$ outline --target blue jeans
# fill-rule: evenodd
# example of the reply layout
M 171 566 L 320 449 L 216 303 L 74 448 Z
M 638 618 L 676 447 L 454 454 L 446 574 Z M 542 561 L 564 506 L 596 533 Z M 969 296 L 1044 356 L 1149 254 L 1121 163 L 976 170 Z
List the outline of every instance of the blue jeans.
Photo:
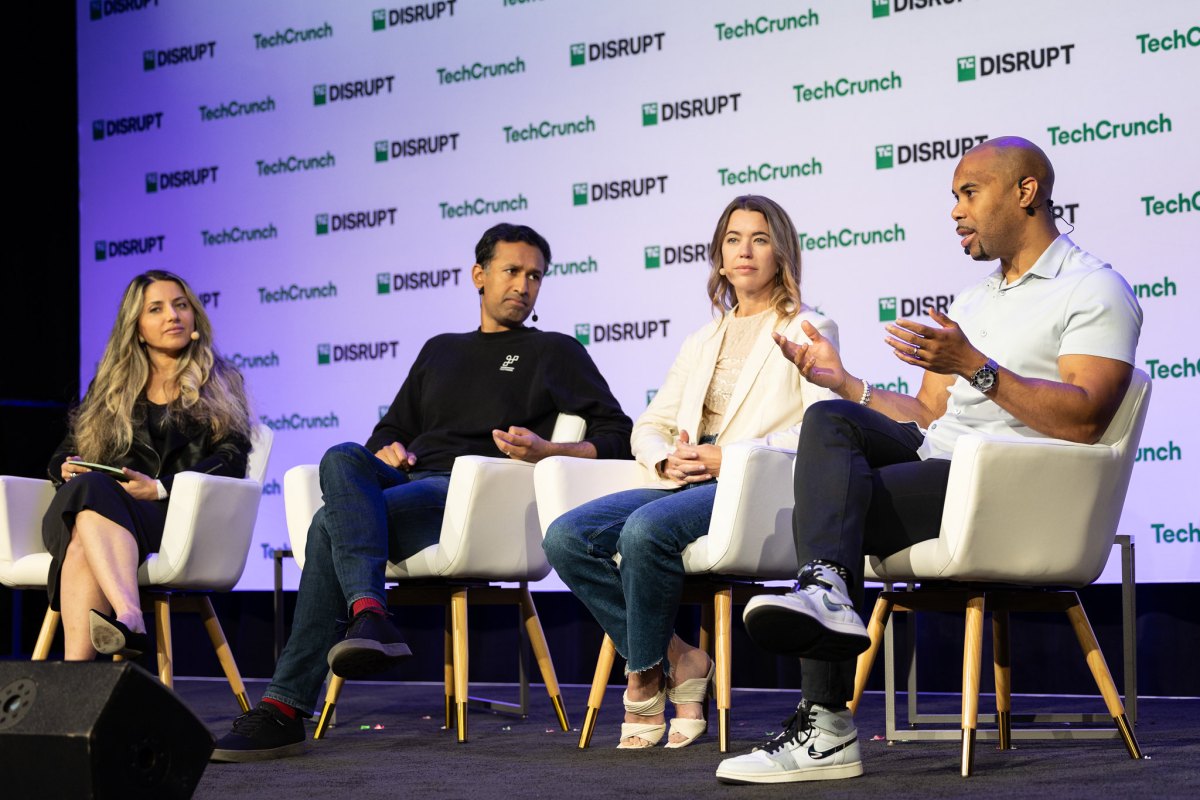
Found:
M 611 638 L 618 652 L 627 660 L 627 672 L 642 672 L 661 664 L 668 675 L 671 668 L 665 657 L 673 632 L 685 575 L 681 555 L 685 547 L 708 532 L 716 489 L 715 480 L 676 489 L 634 489 L 598 498 L 561 516 L 550 525 L 542 545 L 548 559 L 567 586 L 580 599 Z M 622 558 L 619 568 L 612 558 L 618 551 Z
M 449 480 L 449 472 L 414 471 L 407 473 L 390 467 L 359 444 L 345 442 L 328 450 L 320 462 L 320 482 L 325 505 L 315 514 L 309 530 L 292 631 L 264 697 L 276 699 L 311 715 L 327 670 L 326 653 L 338 639 L 338 620 L 358 599 L 371 597 L 386 605 L 384 582 L 386 561 L 402 561 L 439 540 Z

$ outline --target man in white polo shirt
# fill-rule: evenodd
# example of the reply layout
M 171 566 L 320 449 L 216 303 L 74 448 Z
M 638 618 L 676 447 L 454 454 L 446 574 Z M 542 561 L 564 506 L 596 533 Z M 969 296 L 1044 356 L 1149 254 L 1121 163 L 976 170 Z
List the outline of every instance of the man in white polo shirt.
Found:
M 1134 293 L 1119 274 L 1057 232 L 1052 212 L 1053 169 L 1043 150 L 1023 138 L 1005 137 L 984 142 L 963 156 L 953 176 L 953 216 L 964 253 L 976 260 L 1001 262 L 982 282 L 959 294 L 946 313 L 931 312 L 933 326 L 902 319 L 885 327 L 896 358 L 927 371 L 916 397 L 877 389 L 846 371 L 835 348 L 810 329 L 811 345 L 800 346 L 776 336 L 782 350 L 811 382 L 834 390 L 842 399 L 813 404 L 805 415 L 796 459 L 794 533 L 801 570 L 793 593 L 755 597 L 743 616 L 750 637 L 769 651 L 801 657 L 803 699 L 783 732 L 751 753 L 722 761 L 716 777 L 729 783 L 766 783 L 844 778 L 862 774 L 856 728 L 846 704 L 852 697 L 856 655 L 868 647 L 868 635 L 857 610 L 863 599 L 862 567 L 866 553 L 883 557 L 938 535 L 952 453 L 958 436 L 974 432 L 1018 436 L 1045 436 L 1092 444 L 1105 432 L 1129 385 L 1142 318 Z

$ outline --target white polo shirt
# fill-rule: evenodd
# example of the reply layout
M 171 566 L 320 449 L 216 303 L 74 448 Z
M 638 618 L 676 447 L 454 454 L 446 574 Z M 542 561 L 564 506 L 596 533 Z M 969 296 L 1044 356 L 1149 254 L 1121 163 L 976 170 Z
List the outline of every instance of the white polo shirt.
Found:
M 974 346 L 1001 366 L 1023 377 L 1061 381 L 1056 360 L 1063 355 L 1099 356 L 1134 364 L 1143 313 L 1130 286 L 1111 266 L 1079 248 L 1065 235 L 1060 235 L 1021 278 L 1006 286 L 999 267 L 980 284 L 959 294 L 948 310 L 948 316 L 957 323 Z M 1025 425 L 959 376 L 948 390 L 949 398 L 945 414 L 930 425 L 919 451 L 920 458 L 950 458 L 959 435 L 974 433 L 1036 437 L 1043 435 Z

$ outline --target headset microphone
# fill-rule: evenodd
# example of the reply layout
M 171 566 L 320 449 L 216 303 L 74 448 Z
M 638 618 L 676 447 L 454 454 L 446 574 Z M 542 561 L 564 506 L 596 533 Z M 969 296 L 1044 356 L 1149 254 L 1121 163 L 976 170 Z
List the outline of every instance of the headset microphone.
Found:
M 190 334 L 190 339 L 193 341 L 197 341 L 200 339 L 200 335 L 197 331 L 193 330 Z
M 970 255 L 970 251 L 969 247 L 964 247 L 963 250 L 965 255 Z
M 539 318 L 536 312 L 536 310 L 534 310 L 532 314 L 532 322 L 537 323 Z

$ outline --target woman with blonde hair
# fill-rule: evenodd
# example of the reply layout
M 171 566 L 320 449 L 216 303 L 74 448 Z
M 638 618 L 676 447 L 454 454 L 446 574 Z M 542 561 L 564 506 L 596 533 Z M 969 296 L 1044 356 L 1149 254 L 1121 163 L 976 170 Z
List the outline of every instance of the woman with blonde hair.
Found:
M 686 747 L 706 730 L 702 707 L 714 670 L 709 656 L 672 633 L 685 577 L 681 551 L 708 531 L 724 445 L 756 438 L 794 449 L 805 407 L 833 396 L 799 377 L 793 365 L 775 351 L 773 332 L 807 343 L 800 324 L 806 320 L 836 345 L 837 325 L 802 304 L 800 293 L 800 256 L 796 229 L 784 209 L 766 197 L 748 195 L 735 198 L 719 217 L 711 245 L 707 295 L 717 318 L 687 338 L 657 394 L 634 426 L 631 439 L 634 456 L 646 470 L 647 486 L 602 497 L 564 514 L 549 526 L 543 545 L 550 563 L 606 631 L 627 663 L 626 715 L 619 748 L 653 747 L 666 733 L 665 700 L 676 705 L 666 748 Z
M 149 648 L 137 584 L 138 565 L 161 544 L 171 486 L 177 472 L 192 471 L 244 478 L 252 433 L 241 373 L 214 350 L 211 323 L 194 293 L 180 277 L 157 269 L 136 276 L 126 289 L 97 373 L 80 405 L 72 412 L 68 434 L 50 461 L 49 473 L 59 487 L 43 521 L 43 540 L 53 559 L 48 579 L 51 607 L 62 610 L 66 660 L 91 660 L 98 652 L 134 657 Z

